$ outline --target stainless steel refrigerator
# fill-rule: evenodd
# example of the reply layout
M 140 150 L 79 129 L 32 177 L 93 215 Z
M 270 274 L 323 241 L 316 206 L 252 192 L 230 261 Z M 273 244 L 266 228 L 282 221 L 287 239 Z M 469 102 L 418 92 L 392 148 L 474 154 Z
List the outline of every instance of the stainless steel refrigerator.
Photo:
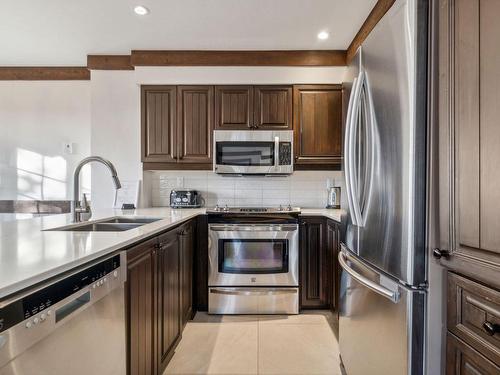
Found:
M 348 69 L 348 81 L 346 95 L 349 99 L 346 118 L 344 151 L 346 191 L 349 209 L 345 238 L 339 254 L 339 262 L 342 268 L 340 292 L 339 333 L 340 355 L 348 375 L 385 374 L 424 374 L 424 357 L 427 274 L 425 242 L 426 188 L 427 54 L 428 0 L 397 0 L 377 25 L 363 43 Z

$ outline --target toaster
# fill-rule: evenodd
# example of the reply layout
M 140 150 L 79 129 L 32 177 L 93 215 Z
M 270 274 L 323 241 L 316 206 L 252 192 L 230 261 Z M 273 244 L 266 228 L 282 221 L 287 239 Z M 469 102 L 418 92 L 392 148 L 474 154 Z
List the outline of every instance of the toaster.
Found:
M 194 190 L 172 190 L 170 194 L 170 207 L 175 208 L 194 208 L 201 207 L 200 198 L 198 191 Z

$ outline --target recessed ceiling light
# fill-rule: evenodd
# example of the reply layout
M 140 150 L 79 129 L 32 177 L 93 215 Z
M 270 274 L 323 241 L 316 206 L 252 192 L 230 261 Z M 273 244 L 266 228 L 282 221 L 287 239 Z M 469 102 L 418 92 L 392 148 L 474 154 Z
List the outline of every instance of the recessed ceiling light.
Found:
M 144 6 L 140 5 L 134 7 L 134 11 L 137 15 L 141 15 L 142 16 L 146 15 L 150 12 L 149 9 Z
M 329 33 L 325 31 L 322 31 L 317 35 L 318 39 L 323 40 L 324 40 L 328 39 L 329 35 Z

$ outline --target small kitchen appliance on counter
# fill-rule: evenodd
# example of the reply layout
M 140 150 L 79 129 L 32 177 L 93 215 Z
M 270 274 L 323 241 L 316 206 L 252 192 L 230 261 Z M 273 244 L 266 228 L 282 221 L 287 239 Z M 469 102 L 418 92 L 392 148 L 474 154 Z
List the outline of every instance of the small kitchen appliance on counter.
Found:
M 208 308 L 210 314 L 298 314 L 299 305 L 298 262 L 298 217 L 301 209 L 294 207 L 267 208 L 263 207 L 251 208 L 238 208 L 225 206 L 207 210 L 209 234 L 209 262 L 208 266 L 209 282 L 209 297 Z
M 170 194 L 170 207 L 175 208 L 197 208 L 201 207 L 201 197 L 198 192 L 199 191 L 193 190 L 172 190 Z
M 331 209 L 340 209 L 340 197 L 341 191 L 340 187 L 330 187 L 328 190 L 328 197 L 327 204 L 326 208 Z

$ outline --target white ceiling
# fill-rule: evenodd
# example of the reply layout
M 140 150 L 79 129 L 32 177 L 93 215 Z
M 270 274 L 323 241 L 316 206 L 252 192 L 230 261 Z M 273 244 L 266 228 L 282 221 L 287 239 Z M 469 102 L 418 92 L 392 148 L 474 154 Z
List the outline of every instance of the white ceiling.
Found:
M 226 50 L 329 49 L 346 49 L 377 0 L 0 0 L 0 66 L 86 66 L 86 54 L 127 54 L 133 49 L 222 49 Z M 150 14 L 142 17 L 135 15 L 132 8 L 136 5 L 143 5 L 152 10 Z M 317 40 L 317 32 L 327 30 L 331 37 L 325 41 Z

